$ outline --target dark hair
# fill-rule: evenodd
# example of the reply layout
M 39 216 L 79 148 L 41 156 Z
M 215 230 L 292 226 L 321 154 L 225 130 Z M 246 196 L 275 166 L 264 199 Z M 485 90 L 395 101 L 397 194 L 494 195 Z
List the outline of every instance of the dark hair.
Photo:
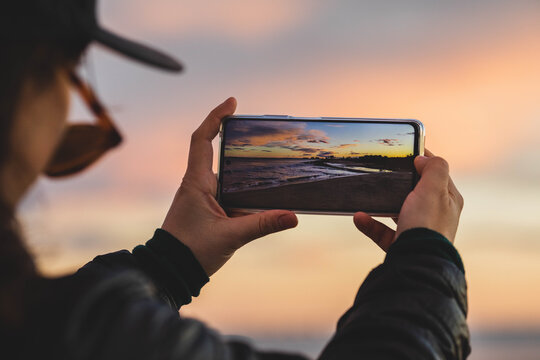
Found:
M 0 5 L 0 44 L 2 48 L 0 56 L 0 116 L 0 169 L 4 169 L 11 147 L 10 137 L 23 85 L 27 81 L 33 81 L 39 88 L 46 89 L 54 78 L 55 73 L 59 68 L 76 66 L 89 42 L 75 26 L 72 14 L 73 7 L 87 2 L 87 0 L 9 0 Z M 14 216 L 14 209 L 4 199 L 0 198 L 0 318 L 4 318 L 11 311 L 10 306 L 26 279 L 36 274 L 34 264 L 21 239 Z

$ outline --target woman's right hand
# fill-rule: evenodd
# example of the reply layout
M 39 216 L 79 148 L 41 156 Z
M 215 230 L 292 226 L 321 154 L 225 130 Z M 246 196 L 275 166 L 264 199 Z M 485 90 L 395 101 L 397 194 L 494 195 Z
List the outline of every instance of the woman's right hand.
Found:
M 453 243 L 457 230 L 459 219 L 464 202 L 463 198 L 455 186 L 449 174 L 449 165 L 443 158 L 437 157 L 426 150 L 426 156 L 416 156 L 414 163 L 420 178 L 415 188 L 407 197 L 401 209 L 397 222 L 397 227 L 395 231 L 384 224 L 374 219 L 366 213 L 359 212 L 354 215 L 354 222 L 357 228 L 370 238 L 386 252 L 390 246 L 399 236 L 402 232 L 414 228 L 422 227 L 437 231 Z
M 229 216 L 216 200 L 217 179 L 212 170 L 213 154 L 212 141 L 218 133 L 222 119 L 227 116 L 233 114 L 236 108 L 236 102 L 235 98 L 229 98 L 213 110 L 193 134 L 191 141 L 187 170 L 163 224 L 162 228 L 172 234 L 191 250 L 209 277 L 226 263 L 239 248 L 253 240 L 272 233 L 295 227 L 298 221 L 296 216 L 293 212 L 284 210 L 272 210 L 241 216 Z

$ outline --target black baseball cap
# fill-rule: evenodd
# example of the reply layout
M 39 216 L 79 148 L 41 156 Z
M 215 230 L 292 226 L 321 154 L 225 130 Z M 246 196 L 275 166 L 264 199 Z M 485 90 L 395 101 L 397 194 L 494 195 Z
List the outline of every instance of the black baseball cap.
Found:
M 176 72 L 182 71 L 183 67 L 179 61 L 168 55 L 160 51 L 135 41 L 126 38 L 112 32 L 101 25 L 97 17 L 97 0 L 70 0 L 69 4 L 73 17 L 71 21 L 88 40 L 95 41 L 108 48 L 136 61 L 165 70 Z

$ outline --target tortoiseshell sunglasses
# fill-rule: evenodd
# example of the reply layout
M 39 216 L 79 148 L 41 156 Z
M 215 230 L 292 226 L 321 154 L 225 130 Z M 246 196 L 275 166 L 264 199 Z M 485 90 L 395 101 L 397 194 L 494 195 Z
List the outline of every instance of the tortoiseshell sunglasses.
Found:
M 104 153 L 120 144 L 122 139 L 106 109 L 100 102 L 92 89 L 74 72 L 70 72 L 69 76 L 72 84 L 80 95 L 91 112 L 97 119 L 97 124 L 74 124 L 67 127 L 60 143 L 46 169 L 45 174 L 51 177 L 60 177 L 74 174 L 86 168 L 100 158 Z

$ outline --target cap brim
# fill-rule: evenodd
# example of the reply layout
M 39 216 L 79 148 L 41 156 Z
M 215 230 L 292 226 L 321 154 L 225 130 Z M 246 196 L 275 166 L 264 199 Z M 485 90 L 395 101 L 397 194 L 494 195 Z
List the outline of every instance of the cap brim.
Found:
M 183 67 L 179 62 L 170 56 L 141 44 L 124 38 L 104 29 L 98 27 L 94 29 L 92 36 L 94 40 L 109 48 L 118 52 L 123 55 L 148 65 L 154 66 L 165 70 L 177 72 L 182 71 Z

